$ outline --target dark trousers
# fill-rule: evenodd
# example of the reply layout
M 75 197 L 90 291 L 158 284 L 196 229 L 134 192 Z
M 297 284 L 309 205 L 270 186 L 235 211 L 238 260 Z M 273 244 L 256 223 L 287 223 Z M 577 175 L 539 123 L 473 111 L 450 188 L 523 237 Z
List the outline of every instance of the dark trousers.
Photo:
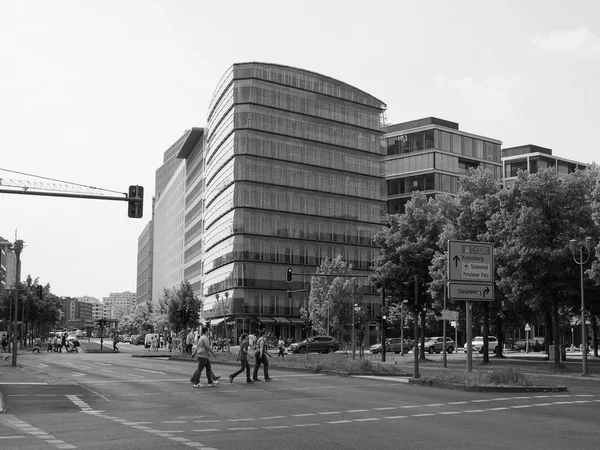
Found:
M 230 376 L 233 380 L 237 375 L 241 374 L 246 369 L 246 373 L 247 381 L 251 381 L 250 374 L 251 367 L 247 359 L 243 359 L 245 360 L 240 360 L 241 364 L 241 368 Z
M 258 351 L 255 356 L 255 365 L 253 373 L 253 379 L 257 379 L 258 377 L 258 370 L 260 365 L 263 364 L 264 376 L 265 380 L 270 378 L 268 374 L 268 364 L 267 355 L 265 354 L 261 357 L 260 358 Z
M 285 355 L 284 351 L 284 347 L 279 347 L 278 359 L 280 355 L 283 359 Z
M 197 369 L 194 373 L 192 380 L 193 380 L 194 384 L 199 384 L 201 375 L 206 366 L 206 372 L 208 384 L 212 384 L 212 380 L 210 375 L 211 373 L 211 368 L 210 359 L 203 357 L 198 357 L 198 365 Z
M 59 352 L 62 352 L 62 347 L 64 346 L 66 351 L 68 352 L 68 348 L 66 344 L 66 341 L 61 341 L 61 343 L 58 349 Z

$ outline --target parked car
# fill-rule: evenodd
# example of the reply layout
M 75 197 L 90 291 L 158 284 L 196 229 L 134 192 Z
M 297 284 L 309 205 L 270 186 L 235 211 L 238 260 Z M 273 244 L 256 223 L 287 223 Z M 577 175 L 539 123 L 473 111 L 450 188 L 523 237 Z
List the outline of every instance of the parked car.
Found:
M 141 335 L 136 335 L 135 339 L 136 340 L 131 342 L 135 345 L 144 345 L 145 343 L 145 334 L 139 334 Z
M 483 336 L 477 336 L 472 339 L 472 350 L 477 352 L 482 353 L 483 345 Z M 488 352 L 495 352 L 498 344 L 498 339 L 494 336 L 488 336 Z M 467 345 L 465 342 L 464 347 L 464 351 L 467 352 Z
M 429 338 L 425 338 L 425 342 L 424 347 L 425 351 L 431 354 L 435 353 L 439 353 L 443 351 L 444 345 L 443 337 L 431 337 Z M 449 354 L 453 353 L 455 346 L 454 341 L 450 337 L 446 337 L 446 350 Z
M 386 340 L 386 352 L 393 352 L 397 354 L 403 351 L 405 355 L 413 348 L 414 344 L 412 340 L 404 339 L 404 341 L 400 338 L 390 338 Z M 373 345 L 370 347 L 371 353 L 376 354 L 380 353 L 382 348 L 382 344 L 378 343 Z
M 145 337 L 144 344 L 145 348 L 150 348 L 152 343 L 152 338 L 157 339 L 159 338 L 159 335 L 156 333 L 146 334 Z
M 527 351 L 527 340 L 525 339 L 520 339 L 516 341 L 515 342 L 513 348 L 517 351 Z M 541 351 L 542 347 L 537 339 L 531 338 L 530 340 L 529 338 L 529 343 L 528 350 L 538 352 L 536 351 Z
M 120 336 L 120 341 L 126 343 L 130 343 L 131 337 L 130 335 L 126 334 Z
M 341 348 L 339 342 L 334 338 L 330 336 L 312 336 L 300 342 L 291 344 L 290 349 L 292 353 L 305 353 L 309 352 L 328 353 L 337 351 Z

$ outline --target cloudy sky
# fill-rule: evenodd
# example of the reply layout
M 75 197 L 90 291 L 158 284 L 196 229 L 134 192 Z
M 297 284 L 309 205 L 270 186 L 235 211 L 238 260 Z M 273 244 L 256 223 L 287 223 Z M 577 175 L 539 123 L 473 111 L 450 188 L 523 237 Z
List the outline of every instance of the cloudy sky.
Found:
M 155 174 L 165 150 L 190 127 L 205 125 L 209 100 L 222 74 L 233 62 L 258 61 L 295 66 L 331 76 L 369 92 L 387 104 L 387 120 L 390 124 L 434 115 L 457 123 L 465 131 L 502 140 L 505 147 L 529 143 L 552 148 L 556 155 L 583 162 L 599 161 L 598 138 L 593 138 L 600 116 L 600 3 L 593 1 L 373 1 L 192 1 L 174 0 L 28 1 L 0 0 L 0 170 L 1 179 L 31 180 L 29 174 L 122 192 L 132 183 L 145 186 L 144 219 L 128 219 L 125 202 L 116 202 L 0 194 L 0 235 L 13 241 L 16 235 L 27 244 L 22 256 L 23 277 L 30 273 L 60 296 L 108 296 L 110 292 L 136 291 L 137 239 L 150 217 Z

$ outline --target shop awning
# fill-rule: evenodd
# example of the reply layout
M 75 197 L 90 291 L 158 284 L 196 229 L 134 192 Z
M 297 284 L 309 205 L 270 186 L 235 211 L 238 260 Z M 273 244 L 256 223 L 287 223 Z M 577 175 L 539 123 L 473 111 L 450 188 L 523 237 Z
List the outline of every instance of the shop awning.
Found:
M 278 323 L 289 323 L 289 320 L 287 318 L 281 317 L 275 317 L 274 315 L 273 319 Z
M 262 323 L 274 323 L 276 322 L 272 317 L 262 316 L 257 319 Z
M 300 318 L 288 318 L 289 322 L 296 324 L 300 324 L 304 323 L 304 320 Z
M 210 320 L 210 325 L 212 326 L 217 325 L 221 323 L 226 319 L 222 317 L 221 318 L 211 319 L 207 319 Z

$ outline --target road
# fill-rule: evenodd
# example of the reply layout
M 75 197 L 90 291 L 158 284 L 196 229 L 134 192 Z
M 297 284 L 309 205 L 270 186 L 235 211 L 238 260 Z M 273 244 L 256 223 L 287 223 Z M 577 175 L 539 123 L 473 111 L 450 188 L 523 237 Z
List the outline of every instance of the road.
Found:
M 472 393 L 407 385 L 397 378 L 341 377 L 277 370 L 271 370 L 274 381 L 247 385 L 241 377 L 232 385 L 226 379 L 233 367 L 215 365 L 215 372 L 224 375 L 219 386 L 194 389 L 188 380 L 195 364 L 185 361 L 170 361 L 164 358 L 132 358 L 130 353 L 142 351 L 121 343 L 121 354 L 24 354 L 18 362 L 29 369 L 52 375 L 39 378 L 24 375 L 22 384 L 2 384 L 6 410 L 0 417 L 0 449 L 46 449 L 50 448 L 119 449 L 200 448 L 205 449 L 325 449 L 472 448 L 597 448 L 600 437 L 597 415 L 600 403 L 597 378 L 564 393 L 536 394 L 531 393 L 509 394 Z M 46 380 L 54 385 L 30 384 Z M 12 368 L 0 365 L 0 374 Z

